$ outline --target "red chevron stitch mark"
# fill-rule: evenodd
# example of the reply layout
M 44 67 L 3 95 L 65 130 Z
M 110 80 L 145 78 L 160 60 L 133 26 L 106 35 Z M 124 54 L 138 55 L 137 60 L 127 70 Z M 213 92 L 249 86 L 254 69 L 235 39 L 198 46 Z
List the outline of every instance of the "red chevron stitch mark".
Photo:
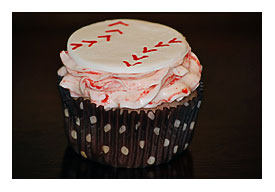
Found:
M 82 40 L 83 43 L 91 43 L 87 46 L 90 47 L 94 44 L 98 42 L 96 41 L 90 41 Z
M 123 61 L 124 64 L 128 67 L 134 66 L 142 63 L 143 62 L 137 62 L 133 64 L 131 64 L 127 61 Z
M 167 43 L 182 43 L 182 41 L 177 41 L 176 42 L 177 38 L 174 38 Z
M 73 46 L 75 46 L 71 49 L 74 50 L 84 45 L 82 44 L 76 43 L 72 43 L 69 45 Z
M 138 60 L 143 59 L 149 57 L 147 55 L 139 57 L 135 56 L 137 55 L 132 54 L 132 56 L 134 60 Z
M 169 46 L 169 44 L 163 44 L 163 42 L 161 41 L 156 45 L 154 46 L 156 47 L 160 47 Z
M 108 25 L 109 27 L 120 24 L 123 25 L 128 26 L 130 24 L 127 24 L 121 21 L 117 21 L 119 22 L 113 23 Z
M 113 29 L 115 30 L 108 30 L 104 32 L 108 33 L 113 32 L 117 32 L 121 34 L 123 34 L 123 32 L 118 29 Z
M 144 47 L 143 49 L 143 53 L 154 52 L 152 51 L 157 51 L 157 49 L 150 49 L 149 51 L 147 47 Z
M 107 41 L 111 41 L 110 40 L 111 35 L 106 35 L 102 36 L 98 36 L 98 38 L 106 38 Z

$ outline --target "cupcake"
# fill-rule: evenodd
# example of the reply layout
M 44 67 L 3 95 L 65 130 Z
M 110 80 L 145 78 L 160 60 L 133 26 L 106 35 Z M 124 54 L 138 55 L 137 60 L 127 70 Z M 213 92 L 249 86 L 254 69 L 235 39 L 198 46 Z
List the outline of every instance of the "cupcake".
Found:
M 100 22 L 83 27 L 72 34 L 67 42 L 67 51 L 61 51 L 60 55 L 63 65 L 58 71 L 58 85 L 62 99 L 64 114 L 66 135 L 73 150 L 84 158 L 115 167 L 122 167 L 133 168 L 157 165 L 167 162 L 188 148 L 194 131 L 195 123 L 202 100 L 203 86 L 201 80 L 202 67 L 198 59 L 191 49 L 184 36 L 172 28 L 160 24 L 137 20 L 127 19 L 119 19 Z

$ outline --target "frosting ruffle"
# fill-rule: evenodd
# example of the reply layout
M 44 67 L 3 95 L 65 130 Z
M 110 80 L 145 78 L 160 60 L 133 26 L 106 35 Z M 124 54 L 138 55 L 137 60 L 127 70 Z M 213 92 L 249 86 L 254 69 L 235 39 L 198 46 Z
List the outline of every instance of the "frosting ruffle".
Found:
M 190 49 L 184 58 L 184 59 L 170 67 L 147 73 L 135 73 L 131 74 L 123 73 L 112 73 L 100 71 L 96 71 L 78 66 L 75 62 L 69 55 L 67 51 L 63 51 L 59 54 L 64 65 L 58 71 L 58 75 L 63 76 L 60 86 L 69 89 L 72 97 L 83 97 L 88 98 L 97 105 L 102 105 L 105 109 L 116 108 L 128 108 L 132 109 L 147 108 L 153 108 L 165 102 L 172 102 L 176 99 L 178 101 L 189 95 L 192 91 L 196 89 L 200 82 L 202 67 L 197 57 Z

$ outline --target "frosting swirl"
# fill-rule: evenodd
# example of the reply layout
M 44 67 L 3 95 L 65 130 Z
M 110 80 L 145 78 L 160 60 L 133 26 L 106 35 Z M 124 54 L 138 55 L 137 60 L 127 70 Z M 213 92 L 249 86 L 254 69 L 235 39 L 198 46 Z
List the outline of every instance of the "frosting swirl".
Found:
M 189 49 L 189 50 L 183 59 L 175 63 L 169 67 L 163 68 L 152 72 L 140 73 L 115 73 L 100 71 L 96 71 L 79 66 L 68 53 L 67 51 L 63 51 L 59 54 L 64 65 L 58 71 L 58 75 L 63 76 L 60 86 L 69 89 L 72 97 L 81 97 L 88 98 L 95 104 L 104 106 L 105 109 L 116 108 L 129 108 L 133 109 L 146 108 L 153 108 L 165 102 L 179 101 L 190 94 L 194 90 L 197 88 L 200 80 L 202 67 L 196 55 Z

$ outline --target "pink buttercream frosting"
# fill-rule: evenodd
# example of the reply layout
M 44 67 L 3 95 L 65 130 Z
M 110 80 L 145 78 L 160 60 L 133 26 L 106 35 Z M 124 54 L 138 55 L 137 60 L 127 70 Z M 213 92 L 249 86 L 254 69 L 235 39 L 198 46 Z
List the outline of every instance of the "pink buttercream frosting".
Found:
M 58 71 L 58 75 L 63 76 L 60 86 L 69 89 L 72 97 L 80 97 L 89 98 L 91 102 L 96 104 L 97 106 L 102 105 L 105 109 L 118 108 L 128 108 L 132 109 L 147 108 L 153 108 L 165 102 L 179 101 L 188 95 L 198 87 L 200 79 L 202 67 L 197 57 L 190 49 L 182 60 L 169 67 L 146 73 L 114 73 L 101 71 L 97 71 L 79 66 L 68 53 L 67 51 L 63 51 L 59 54 L 64 65 Z

